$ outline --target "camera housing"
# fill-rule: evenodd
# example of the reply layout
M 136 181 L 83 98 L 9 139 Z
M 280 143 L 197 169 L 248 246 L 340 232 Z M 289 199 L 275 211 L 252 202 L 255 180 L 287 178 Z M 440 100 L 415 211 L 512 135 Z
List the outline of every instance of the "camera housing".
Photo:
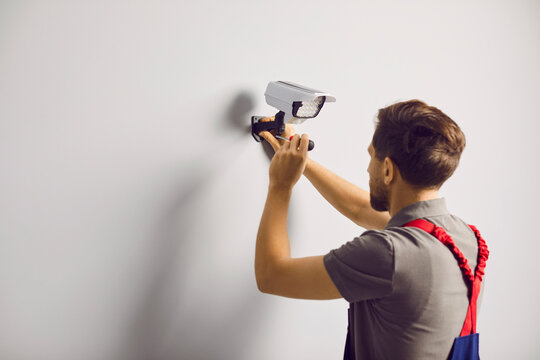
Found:
M 282 81 L 276 81 L 268 83 L 265 93 L 266 102 L 279 110 L 275 116 L 273 121 L 260 121 L 268 117 L 260 116 L 251 116 L 251 132 L 254 139 L 258 142 L 263 140 L 258 134 L 262 131 L 274 131 L 274 135 L 282 135 L 285 131 L 285 123 L 300 124 L 307 119 L 317 117 L 325 102 L 335 102 L 336 98 L 331 94 L 290 82 Z M 308 150 L 314 149 L 314 142 L 310 139 Z
M 331 94 L 290 82 L 282 81 L 276 81 L 268 83 L 265 93 L 266 102 L 284 113 L 284 123 L 302 124 L 306 119 L 316 117 L 322 108 L 325 102 L 334 102 L 337 100 Z

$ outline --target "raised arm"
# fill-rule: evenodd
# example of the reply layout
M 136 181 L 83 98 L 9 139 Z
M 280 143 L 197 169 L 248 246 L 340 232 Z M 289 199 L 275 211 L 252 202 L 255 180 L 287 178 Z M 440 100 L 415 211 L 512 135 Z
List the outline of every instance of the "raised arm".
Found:
M 378 212 L 372 209 L 370 203 L 370 196 L 368 191 L 364 190 L 340 177 L 316 162 L 308 158 L 304 174 L 324 198 L 335 208 L 341 213 L 358 225 L 366 229 L 376 229 L 380 230 L 384 228 L 391 217 L 388 212 Z M 269 132 L 263 131 L 259 135 L 269 142 L 276 152 L 280 147 L 284 140 L 278 140 Z M 291 125 L 287 124 L 284 136 L 288 137 L 294 134 L 294 129 Z M 273 121 L 272 116 L 261 121 Z
M 369 192 L 351 183 L 335 174 L 321 165 L 308 158 L 304 174 L 324 198 L 335 208 L 341 213 L 358 225 L 366 229 L 383 229 L 391 217 L 388 212 L 379 212 L 374 210 L 370 204 L 370 197 Z

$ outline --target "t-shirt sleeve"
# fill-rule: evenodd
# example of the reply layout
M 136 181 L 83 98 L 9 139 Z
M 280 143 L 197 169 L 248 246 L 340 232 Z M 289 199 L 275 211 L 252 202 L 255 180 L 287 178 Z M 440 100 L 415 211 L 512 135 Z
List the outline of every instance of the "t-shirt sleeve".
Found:
M 353 302 L 384 297 L 392 292 L 392 281 L 394 270 L 394 250 L 393 245 L 387 234 L 382 231 L 368 230 L 358 237 L 331 251 L 324 256 L 324 263 L 328 273 L 341 295 L 349 302 Z

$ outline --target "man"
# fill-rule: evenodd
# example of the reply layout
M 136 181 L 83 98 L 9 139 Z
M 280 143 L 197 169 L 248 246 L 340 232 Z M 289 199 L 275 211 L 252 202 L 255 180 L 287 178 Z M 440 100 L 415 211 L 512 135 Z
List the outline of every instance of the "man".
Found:
M 378 119 L 372 141 L 367 150 L 372 158 L 368 167 L 370 193 L 366 192 L 329 171 L 307 157 L 308 135 L 294 135 L 290 142 L 278 141 L 270 132 L 260 132 L 261 136 L 272 145 L 275 153 L 270 165 L 268 194 L 257 237 L 255 260 L 255 272 L 258 288 L 265 293 L 301 299 L 334 299 L 342 297 L 349 302 L 350 342 L 345 354 L 360 359 L 446 359 L 463 325 L 469 302 L 467 285 L 454 255 L 437 238 L 418 228 L 402 227 L 408 222 L 421 218 L 445 229 L 465 256 L 474 272 L 478 249 L 475 234 L 464 221 L 448 212 L 444 198 L 439 198 L 438 190 L 457 168 L 466 139 L 457 124 L 441 111 L 418 100 L 397 103 L 379 110 Z M 325 255 L 291 259 L 287 228 L 287 215 L 292 188 L 303 173 L 316 188 L 337 210 L 367 231 Z M 292 126 L 286 132 L 293 132 Z

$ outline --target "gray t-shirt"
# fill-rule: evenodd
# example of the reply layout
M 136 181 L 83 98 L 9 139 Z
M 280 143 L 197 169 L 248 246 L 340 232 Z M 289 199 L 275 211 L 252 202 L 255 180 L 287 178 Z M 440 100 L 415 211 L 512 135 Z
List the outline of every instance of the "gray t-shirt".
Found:
M 468 307 L 468 290 L 457 261 L 451 251 L 436 238 L 421 229 L 401 226 L 413 220 L 422 218 L 444 228 L 468 260 L 469 266 L 475 271 L 477 255 L 477 240 L 473 232 L 463 220 L 447 212 L 445 198 L 416 202 L 405 207 L 393 216 L 382 231 L 369 230 L 340 247 L 329 252 L 324 258 L 324 263 L 331 278 L 341 294 L 350 304 L 351 337 L 356 359 L 447 359 L 455 337 L 459 336 Z

